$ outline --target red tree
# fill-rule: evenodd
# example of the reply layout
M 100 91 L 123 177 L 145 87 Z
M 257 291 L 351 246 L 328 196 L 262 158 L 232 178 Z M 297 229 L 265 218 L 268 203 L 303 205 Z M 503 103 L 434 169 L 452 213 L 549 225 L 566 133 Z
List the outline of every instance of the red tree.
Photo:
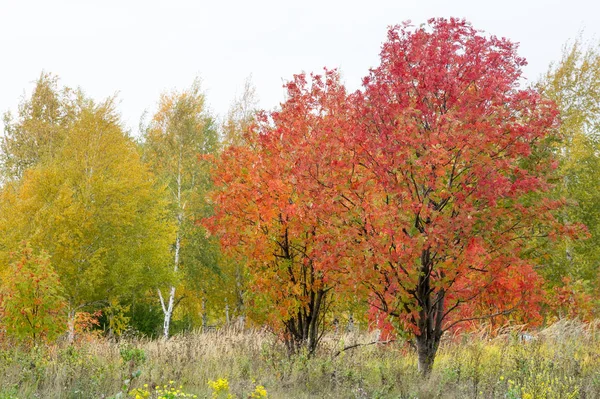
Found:
M 427 375 L 431 369 L 442 333 L 462 322 L 506 314 L 519 307 L 531 318 L 536 318 L 540 296 L 540 279 L 525 257 L 524 251 L 533 237 L 548 235 L 556 223 L 552 212 L 562 204 L 545 199 L 537 194 L 548 190 L 554 164 L 552 157 L 542 149 L 556 126 L 557 111 L 553 105 L 542 100 L 537 92 L 519 87 L 524 60 L 516 55 L 516 46 L 507 40 L 483 36 L 462 20 L 434 19 L 427 26 L 412 30 L 408 25 L 391 28 L 381 52 L 381 64 L 364 79 L 364 91 L 353 96 L 358 112 L 346 152 L 356 154 L 347 183 L 339 200 L 340 212 L 346 212 L 345 237 L 355 237 L 353 241 L 343 240 L 344 251 L 356 253 L 355 278 L 369 290 L 372 304 L 398 321 L 404 330 L 415 334 L 420 370 Z
M 336 270 L 339 264 L 335 251 L 330 251 L 332 226 L 329 216 L 334 201 L 326 195 L 331 189 L 330 166 L 340 147 L 335 144 L 346 121 L 345 92 L 335 72 L 328 72 L 323 76 L 313 76 L 309 83 L 303 75 L 298 75 L 287 85 L 288 97 L 280 112 L 260 115 L 257 128 L 246 137 L 247 146 L 228 148 L 216 162 L 213 177 L 216 189 L 214 197 L 215 216 L 206 221 L 207 228 L 220 237 L 222 246 L 228 252 L 235 253 L 248 263 L 255 307 L 260 307 L 266 314 L 268 323 L 284 336 L 289 349 L 293 352 L 303 345 L 313 352 L 321 336 L 324 315 L 331 298 L 330 292 L 336 284 Z
M 226 151 L 216 169 L 216 215 L 210 222 L 211 230 L 221 236 L 224 248 L 237 249 L 249 260 L 257 291 L 263 292 L 291 341 L 315 343 L 322 302 L 332 287 L 351 288 L 362 286 L 373 307 L 395 318 L 402 330 L 415 336 L 421 372 L 429 374 L 443 333 L 461 323 L 509 315 L 519 308 L 521 317 L 534 321 L 538 316 L 541 280 L 527 259 L 531 241 L 557 233 L 574 234 L 575 228 L 559 227 L 553 215 L 563 202 L 549 200 L 542 195 L 549 187 L 556 165 L 547 142 L 555 139 L 557 112 L 554 105 L 541 99 L 536 91 L 520 88 L 521 68 L 526 62 L 516 54 L 516 46 L 507 40 L 483 36 L 462 20 L 437 19 L 416 30 L 407 25 L 390 29 L 381 53 L 381 63 L 364 81 L 364 90 L 347 97 L 334 72 L 315 78 L 309 86 L 302 74 L 288 85 L 289 98 L 268 124 L 265 116 L 248 149 L 236 148 Z

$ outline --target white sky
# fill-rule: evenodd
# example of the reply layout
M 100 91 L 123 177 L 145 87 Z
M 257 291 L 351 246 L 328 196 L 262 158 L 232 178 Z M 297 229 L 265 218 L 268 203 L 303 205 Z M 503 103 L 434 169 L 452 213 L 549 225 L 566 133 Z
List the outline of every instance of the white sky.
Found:
M 65 86 L 82 87 L 91 98 L 102 99 L 117 92 L 124 123 L 135 134 L 144 109 L 153 112 L 161 91 L 187 88 L 196 76 L 201 77 L 211 109 L 219 115 L 225 114 L 233 98 L 241 92 L 245 78 L 251 74 L 262 108 L 271 109 L 283 100 L 282 82 L 299 72 L 321 71 L 324 66 L 341 68 L 348 88 L 354 90 L 371 67 L 377 66 L 381 42 L 385 41 L 387 26 L 410 19 L 416 26 L 432 17 L 465 17 L 476 28 L 520 43 L 520 54 L 529 61 L 524 74 L 531 80 L 536 80 L 547 68 L 550 62 L 558 60 L 564 43 L 584 29 L 584 38 L 598 42 L 600 26 L 600 1 L 594 0 L 439 0 L 303 1 L 287 2 L 283 0 L 212 1 L 192 0 L 0 0 L 0 111 L 14 110 L 24 93 L 30 94 L 34 82 L 42 70 L 57 74 Z

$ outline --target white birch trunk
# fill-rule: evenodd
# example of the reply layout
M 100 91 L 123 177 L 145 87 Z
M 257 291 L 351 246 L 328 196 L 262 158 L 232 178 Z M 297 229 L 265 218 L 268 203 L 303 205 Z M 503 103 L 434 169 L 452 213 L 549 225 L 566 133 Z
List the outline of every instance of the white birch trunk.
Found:
M 162 292 L 158 288 L 158 293 L 160 301 L 164 316 L 163 329 L 163 335 L 164 339 L 168 339 L 170 335 L 170 324 L 174 308 L 176 290 L 175 286 L 171 286 L 169 292 L 168 301 L 166 304 L 162 295 Z M 179 233 L 176 238 L 175 247 L 175 251 L 174 270 L 175 274 L 178 270 L 179 259 L 180 243 Z
M 181 231 L 183 219 L 183 209 L 181 199 L 182 175 L 182 150 L 181 148 L 178 161 L 177 182 L 177 204 L 178 208 L 177 223 L 177 232 L 174 253 L 174 273 L 178 273 L 178 267 L 180 259 L 181 235 Z M 174 308 L 175 301 L 176 287 L 171 285 L 169 292 L 168 303 L 166 305 L 160 289 L 158 291 L 159 297 L 164 315 L 163 330 L 163 336 L 165 340 L 169 338 L 170 334 L 170 324 Z

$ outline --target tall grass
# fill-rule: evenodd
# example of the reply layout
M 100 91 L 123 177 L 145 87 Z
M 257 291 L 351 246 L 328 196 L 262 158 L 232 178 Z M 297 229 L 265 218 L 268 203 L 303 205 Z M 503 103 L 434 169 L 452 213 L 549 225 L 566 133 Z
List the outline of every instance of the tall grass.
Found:
M 65 344 L 29 349 L 6 345 L 0 351 L 0 399 L 13 398 L 109 398 L 121 391 L 125 393 L 133 388 L 166 384 L 170 381 L 201 398 L 211 398 L 211 390 L 206 381 L 225 377 L 229 382 L 230 392 L 238 398 L 247 398 L 258 384 L 264 385 L 270 398 L 507 398 L 515 399 L 562 398 L 600 398 L 600 323 L 584 324 L 573 321 L 561 321 L 535 334 L 525 335 L 517 330 L 506 331 L 492 338 L 483 332 L 446 337 L 441 347 L 431 376 L 424 381 L 417 371 L 415 354 L 407 344 L 395 343 L 356 346 L 351 349 L 339 350 L 358 344 L 372 342 L 374 337 L 364 333 L 329 335 L 316 355 L 311 357 L 301 354 L 289 359 L 283 346 L 269 333 L 258 331 L 238 332 L 226 329 L 208 333 L 192 333 L 174 337 L 168 341 L 139 339 L 116 342 L 101 339 L 70 346 Z M 124 387 L 124 380 L 132 380 Z

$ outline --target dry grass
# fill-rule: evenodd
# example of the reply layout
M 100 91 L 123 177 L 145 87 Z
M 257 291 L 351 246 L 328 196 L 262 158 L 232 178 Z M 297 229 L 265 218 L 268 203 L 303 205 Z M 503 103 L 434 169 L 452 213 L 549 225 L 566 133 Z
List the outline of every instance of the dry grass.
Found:
M 302 354 L 289 359 L 284 349 L 270 333 L 259 331 L 239 332 L 224 330 L 203 334 L 197 333 L 174 337 L 168 341 L 136 339 L 118 343 L 105 340 L 97 340 L 70 347 L 64 344 L 32 350 L 6 347 L 0 351 L 0 398 L 108 398 L 122 390 L 123 381 L 139 370 L 141 375 L 133 380 L 127 389 L 148 385 L 164 384 L 172 380 L 200 398 L 209 398 L 211 393 L 206 381 L 225 377 L 229 382 L 231 391 L 238 398 L 247 398 L 257 384 L 265 385 L 270 398 L 507 398 L 515 399 L 552 398 L 600 398 L 600 323 L 584 324 L 573 321 L 561 321 L 524 339 L 519 329 L 507 330 L 492 339 L 483 330 L 476 334 L 448 337 L 442 345 L 431 377 L 426 382 L 417 374 L 415 356 L 406 345 L 396 344 L 358 346 L 337 354 L 343 347 L 372 342 L 374 337 L 366 334 L 333 335 L 326 337 L 319 352 L 312 359 Z

